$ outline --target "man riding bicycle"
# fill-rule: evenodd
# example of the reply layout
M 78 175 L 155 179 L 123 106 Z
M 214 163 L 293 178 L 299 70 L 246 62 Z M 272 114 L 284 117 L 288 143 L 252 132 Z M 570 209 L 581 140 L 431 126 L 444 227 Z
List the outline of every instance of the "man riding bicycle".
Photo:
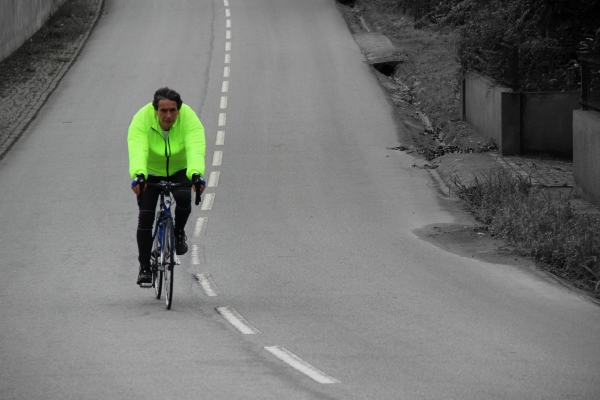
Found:
M 193 110 L 187 105 L 182 103 L 180 95 L 175 91 L 165 87 L 155 91 L 153 102 L 143 107 L 134 115 L 128 131 L 129 172 L 133 180 L 131 189 L 138 197 L 139 212 L 137 234 L 139 269 L 137 284 L 152 283 L 150 260 L 152 244 L 152 230 L 156 207 L 160 192 L 158 188 L 146 185 L 146 181 L 151 182 L 169 181 L 180 183 L 192 183 L 193 190 L 202 194 L 205 188 L 205 183 L 202 178 L 204 174 L 206 145 L 203 125 Z M 177 188 L 173 193 L 176 203 L 174 222 L 175 226 L 176 253 L 183 256 L 188 250 L 184 228 L 191 212 L 191 192 L 188 188 Z

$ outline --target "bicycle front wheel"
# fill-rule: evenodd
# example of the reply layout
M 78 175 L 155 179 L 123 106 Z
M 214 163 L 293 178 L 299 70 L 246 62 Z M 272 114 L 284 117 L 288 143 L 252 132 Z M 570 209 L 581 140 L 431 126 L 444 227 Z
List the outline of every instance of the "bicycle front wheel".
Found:
M 160 299 L 161 297 L 163 279 L 163 275 L 161 263 L 161 249 L 158 232 L 155 232 L 152 249 L 151 256 L 152 281 L 155 292 L 156 299 Z
M 158 269 L 158 265 L 155 264 L 155 266 L 153 266 L 152 276 L 153 280 L 153 287 L 154 285 L 156 299 L 160 299 L 161 298 L 162 290 L 163 272 L 159 270 Z
M 166 309 L 171 309 L 173 298 L 173 283 L 175 260 L 175 248 L 174 237 L 173 220 L 169 219 L 165 227 L 165 244 L 164 253 L 165 257 L 163 278 L 164 276 L 164 286 Z

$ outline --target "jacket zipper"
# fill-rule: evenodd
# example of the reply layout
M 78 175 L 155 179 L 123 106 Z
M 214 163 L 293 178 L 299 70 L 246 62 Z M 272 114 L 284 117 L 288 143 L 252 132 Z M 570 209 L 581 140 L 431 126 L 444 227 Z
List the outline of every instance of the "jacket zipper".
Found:
M 167 180 L 170 176 L 169 175 L 169 168 L 170 148 L 170 140 L 168 135 L 167 134 L 167 139 L 165 139 L 163 134 L 155 129 L 153 126 L 152 129 L 159 135 L 160 135 L 163 140 L 165 144 L 165 148 L 166 166 L 166 176 Z

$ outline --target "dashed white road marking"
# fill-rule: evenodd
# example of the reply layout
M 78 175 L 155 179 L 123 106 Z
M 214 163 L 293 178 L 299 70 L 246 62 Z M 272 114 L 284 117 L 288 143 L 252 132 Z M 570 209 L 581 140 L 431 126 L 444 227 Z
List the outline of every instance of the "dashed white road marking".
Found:
M 225 64 L 229 64 L 231 61 L 231 55 L 230 53 L 226 53 L 225 56 L 224 62 Z
M 218 122 L 218 126 L 225 126 L 226 122 L 226 113 L 220 113 L 219 115 Z
M 231 39 L 232 37 L 231 31 L 229 30 L 227 30 L 226 33 L 226 39 Z
M 214 151 L 213 157 L 212 166 L 220 166 L 222 162 L 223 155 L 223 151 Z
M 243 334 L 256 334 L 261 332 L 252 326 L 240 315 L 231 307 L 218 307 L 216 310 L 231 324 Z
M 205 232 L 208 221 L 208 218 L 203 217 L 199 217 L 196 221 L 194 229 L 194 237 L 198 237 L 204 232 Z
M 220 102 L 220 108 L 222 109 L 226 109 L 227 107 L 227 96 L 222 96 Z
M 339 383 L 339 381 L 324 373 L 301 359 L 292 353 L 280 346 L 266 346 L 265 349 L 282 361 L 321 384 L 326 384 Z
M 232 20 L 228 19 L 226 21 L 226 28 L 231 28 L 231 21 Z
M 192 265 L 198 265 L 200 264 L 199 259 L 199 250 L 198 246 L 194 244 L 192 247 Z
M 227 51 L 231 51 L 231 42 L 226 42 L 225 46 L 225 50 Z
M 201 210 L 205 211 L 207 210 L 211 210 L 214 203 L 215 195 L 214 193 L 204 194 L 204 199 L 202 202 L 201 206 Z
M 225 133 L 224 131 L 219 131 L 217 132 L 216 141 L 215 145 L 224 145 Z
M 223 77 L 225 77 L 226 78 L 230 76 L 230 67 L 226 66 L 225 68 L 224 66 L 224 72 Z
M 229 7 L 229 1 L 228 0 L 224 0 L 224 5 L 225 7 Z
M 214 282 L 210 274 L 205 273 L 201 274 L 195 274 L 194 277 L 200 286 L 205 294 L 210 297 L 215 297 L 221 294 L 220 290 L 218 288 Z
M 226 9 L 225 12 L 226 17 L 230 17 L 231 16 L 230 9 Z
M 220 172 L 218 171 L 212 171 L 210 174 L 209 179 L 207 185 L 207 187 L 217 187 L 220 174 Z
M 229 88 L 229 81 L 223 81 L 222 86 L 222 93 L 227 93 Z

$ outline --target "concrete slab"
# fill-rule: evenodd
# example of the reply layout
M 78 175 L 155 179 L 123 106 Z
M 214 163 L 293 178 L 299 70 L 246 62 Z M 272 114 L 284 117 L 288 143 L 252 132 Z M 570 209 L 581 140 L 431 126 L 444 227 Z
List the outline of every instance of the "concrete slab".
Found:
M 394 46 L 387 36 L 379 33 L 358 33 L 354 35 L 354 39 L 361 49 L 367 60 L 371 65 L 375 64 L 397 62 L 395 63 L 405 62 L 405 57 L 401 51 Z

